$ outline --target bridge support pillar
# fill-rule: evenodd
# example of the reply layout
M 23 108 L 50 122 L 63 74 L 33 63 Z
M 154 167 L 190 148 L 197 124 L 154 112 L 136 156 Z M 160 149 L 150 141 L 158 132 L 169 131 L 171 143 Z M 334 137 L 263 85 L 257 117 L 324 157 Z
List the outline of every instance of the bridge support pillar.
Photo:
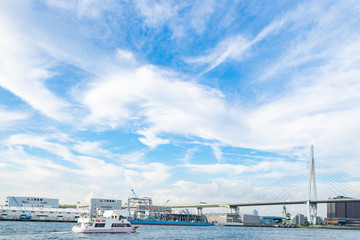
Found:
M 197 215 L 201 216 L 202 215 L 202 211 L 203 207 L 197 207 Z
M 308 222 L 312 225 L 316 225 L 317 215 L 317 204 L 315 203 L 311 203 L 311 194 L 312 196 L 313 194 L 312 199 L 315 200 L 317 199 L 316 181 L 315 176 L 315 169 L 314 156 L 313 145 L 311 145 L 310 150 L 309 172 L 308 181 L 308 194 L 306 203 L 307 205 L 307 214 Z
M 229 206 L 229 213 L 237 213 L 238 214 L 240 210 L 240 207 L 236 206 Z

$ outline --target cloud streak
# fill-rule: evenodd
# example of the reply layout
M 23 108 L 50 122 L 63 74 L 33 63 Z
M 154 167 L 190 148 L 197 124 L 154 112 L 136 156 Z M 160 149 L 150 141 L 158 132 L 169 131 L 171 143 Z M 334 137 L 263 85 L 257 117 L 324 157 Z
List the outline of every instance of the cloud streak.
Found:
M 268 25 L 254 38 L 250 40 L 241 35 L 237 35 L 229 37 L 223 40 L 213 49 L 209 51 L 210 53 L 206 55 L 202 56 L 194 57 L 185 59 L 186 62 L 190 64 L 209 65 L 201 74 L 209 72 L 227 61 L 231 61 L 232 60 L 236 61 L 240 61 L 244 59 L 254 45 L 266 38 L 267 36 L 280 30 L 287 22 L 287 16 L 282 17 L 273 21 Z

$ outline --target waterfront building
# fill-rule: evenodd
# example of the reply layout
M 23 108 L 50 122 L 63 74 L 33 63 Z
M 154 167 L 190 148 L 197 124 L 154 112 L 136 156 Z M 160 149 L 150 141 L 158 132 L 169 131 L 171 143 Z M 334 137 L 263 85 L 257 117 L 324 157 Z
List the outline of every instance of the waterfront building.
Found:
M 89 203 L 73 205 L 59 205 L 59 199 L 46 198 L 40 197 L 18 197 L 10 196 L 6 198 L 6 206 L 0 206 L 0 220 L 27 220 L 42 221 L 76 221 L 81 216 L 88 215 L 95 216 L 99 211 L 102 213 L 107 210 L 122 210 L 122 201 L 114 199 L 92 198 Z
M 305 222 L 305 218 L 303 214 L 297 214 L 296 216 L 291 219 L 290 223 L 296 225 L 304 224 Z
M 208 221 L 217 225 L 234 225 L 232 226 L 239 225 L 259 225 L 260 221 L 260 216 L 247 214 L 231 213 L 218 213 L 214 214 L 206 214 Z
M 283 218 L 282 217 L 272 216 L 262 216 L 260 220 L 260 223 L 264 225 L 269 225 L 282 224 L 283 220 Z
M 327 218 L 360 218 L 360 202 L 340 202 L 338 203 L 327 203 Z M 338 196 L 334 198 L 332 199 L 352 199 L 349 197 L 342 196 Z
M 30 207 L 49 208 L 58 208 L 59 206 L 59 199 L 48 198 L 38 197 L 22 197 L 8 196 L 5 201 L 5 205 L 11 207 Z
M 343 224 L 341 225 L 350 224 L 360 224 L 360 202 L 339 202 L 335 203 L 327 203 L 327 218 L 325 218 L 325 224 Z M 338 196 L 334 198 L 332 199 L 352 199 L 349 197 L 342 196 Z
M 43 221 L 75 221 L 81 216 L 89 214 L 87 210 L 83 210 L 71 208 L 50 208 L 30 207 L 26 207 L 4 206 L 0 206 L 0 220 L 20 220 Z
M 77 205 L 77 209 L 83 209 L 88 210 L 91 216 L 95 216 L 97 213 L 97 211 L 101 211 L 102 213 L 107 210 L 121 210 L 122 208 L 122 200 L 111 199 L 99 198 L 91 198 L 89 202 L 83 204 L 79 204 Z

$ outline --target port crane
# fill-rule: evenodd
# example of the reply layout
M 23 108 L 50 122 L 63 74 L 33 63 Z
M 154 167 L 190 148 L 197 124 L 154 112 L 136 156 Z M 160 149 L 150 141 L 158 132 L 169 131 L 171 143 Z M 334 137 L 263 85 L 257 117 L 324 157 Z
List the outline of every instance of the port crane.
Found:
M 165 207 L 170 200 L 167 200 L 163 206 L 162 205 L 158 212 L 155 213 L 155 220 L 157 217 Z
M 136 199 L 140 199 L 139 198 L 133 189 L 131 189 L 131 190 L 133 194 Z
M 292 215 L 288 212 L 287 211 L 285 203 L 283 206 L 283 212 L 282 210 L 283 218 L 283 224 L 287 225 L 290 224 L 291 216 Z

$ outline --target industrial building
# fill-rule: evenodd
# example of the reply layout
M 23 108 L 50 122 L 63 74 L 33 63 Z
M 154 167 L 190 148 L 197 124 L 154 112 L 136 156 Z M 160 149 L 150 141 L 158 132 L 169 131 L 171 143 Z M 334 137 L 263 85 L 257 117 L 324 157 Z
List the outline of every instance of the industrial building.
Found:
M 238 226 L 245 225 L 259 225 L 260 223 L 260 217 L 256 215 L 245 214 L 237 213 L 217 213 L 215 214 L 206 214 L 208 221 L 216 225 L 224 225 L 233 226 L 240 225 Z
M 36 197 L 22 197 L 8 196 L 5 202 L 5 206 L 14 207 L 30 207 L 49 208 L 58 208 L 59 206 L 59 199 L 48 198 Z
M 350 224 L 356 225 L 360 225 L 360 202 L 338 202 L 336 203 L 327 203 L 327 218 L 325 218 L 325 224 L 331 224 L 352 225 Z M 332 199 L 352 199 L 349 197 L 342 196 L 338 196 L 336 197 Z
M 89 213 L 87 210 L 83 210 L 68 208 L 50 208 L 28 207 L 24 207 L 4 206 L 0 206 L 0 220 L 21 220 L 44 221 L 76 221 L 80 217 Z
M 306 219 L 303 214 L 297 214 L 296 216 L 291 219 L 290 223 L 294 225 L 301 225 L 305 223 L 305 219 Z
M 106 210 L 118 209 L 122 209 L 122 200 L 96 198 L 92 198 L 89 203 L 82 204 L 78 204 L 76 208 L 69 208 L 59 207 L 59 199 L 46 198 L 40 197 L 16 197 L 10 196 L 6 198 L 6 206 L 0 206 L 0 220 L 20 220 L 43 221 L 76 221 L 79 217 L 91 214 L 92 215 L 96 215 L 99 209 L 102 213 Z
M 103 212 L 107 210 L 119 209 L 120 211 L 122 208 L 122 200 L 111 199 L 97 198 L 91 198 L 89 203 L 79 204 L 77 206 L 78 209 L 83 209 L 89 211 L 89 212 L 91 216 L 95 216 L 96 215 L 98 210 L 102 212 Z
M 260 220 L 260 223 L 263 225 L 270 225 L 281 224 L 283 223 L 283 219 L 282 217 L 272 216 L 262 216 Z

